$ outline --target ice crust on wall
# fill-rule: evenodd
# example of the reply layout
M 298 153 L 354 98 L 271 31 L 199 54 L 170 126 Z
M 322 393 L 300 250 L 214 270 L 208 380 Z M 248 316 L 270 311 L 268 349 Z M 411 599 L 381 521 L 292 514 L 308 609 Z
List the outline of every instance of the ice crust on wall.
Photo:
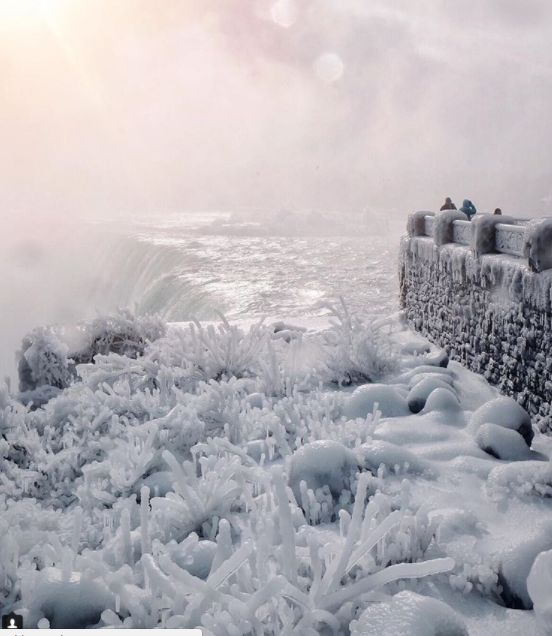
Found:
M 552 283 L 552 270 L 534 273 L 520 259 L 501 254 L 487 254 L 477 257 L 466 247 L 456 244 L 448 244 L 438 248 L 429 237 L 404 237 L 401 242 L 400 265 L 401 302 L 409 323 L 433 342 L 447 349 L 452 357 L 467 365 L 472 370 L 481 374 L 504 393 L 513 397 L 546 427 L 550 426 L 550 402 L 552 395 L 552 307 L 551 301 Z

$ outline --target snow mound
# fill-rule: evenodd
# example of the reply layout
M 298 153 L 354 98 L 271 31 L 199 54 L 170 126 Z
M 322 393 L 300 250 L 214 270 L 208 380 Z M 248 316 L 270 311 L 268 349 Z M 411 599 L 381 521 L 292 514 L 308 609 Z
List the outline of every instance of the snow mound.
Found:
M 548 634 L 552 633 L 552 550 L 548 550 L 540 553 L 536 558 L 531 568 L 527 581 L 527 589 L 533 603 L 534 610 L 543 633 Z
M 537 556 L 542 552 L 552 550 L 552 525 L 548 524 L 541 527 L 533 538 L 521 544 L 517 545 L 502 556 L 499 574 L 499 582 L 502 587 L 502 598 L 507 607 L 515 609 L 533 609 L 533 602 L 528 589 L 528 577 Z M 552 598 L 550 587 L 548 593 L 548 599 Z
M 530 450 L 522 436 L 515 430 L 510 429 L 491 423 L 482 424 L 476 434 L 476 441 L 479 447 L 487 453 L 498 459 L 507 460 L 522 460 L 527 459 L 530 455 Z
M 489 474 L 487 481 L 487 493 L 493 498 L 498 500 L 507 498 L 513 494 L 521 498 L 534 496 L 543 497 L 552 497 L 552 463 L 548 462 L 530 460 L 495 467 Z
M 350 419 L 364 418 L 373 413 L 376 407 L 381 413 L 383 417 L 394 417 L 403 416 L 409 414 L 408 406 L 403 392 L 399 387 L 380 384 L 367 384 L 356 388 L 346 402 L 344 409 L 344 416 Z
M 381 440 L 372 440 L 363 444 L 354 451 L 361 467 L 370 471 L 376 475 L 381 464 L 389 470 L 398 473 L 409 473 L 420 474 L 428 470 L 428 465 L 407 449 L 392 443 Z
M 534 435 L 529 414 L 513 398 L 503 396 L 494 399 L 484 404 L 473 413 L 470 422 L 470 426 L 474 432 L 482 425 L 486 423 L 492 423 L 518 432 L 530 447 Z
M 429 396 L 435 389 L 440 388 L 447 390 L 452 390 L 451 384 L 437 374 L 431 374 L 431 377 L 425 377 L 415 384 L 410 390 L 407 397 L 407 403 L 409 408 L 412 413 L 419 413 L 424 407 Z
M 319 440 L 304 445 L 292 455 L 290 463 L 289 484 L 293 491 L 297 501 L 301 501 L 301 491 L 300 484 L 304 481 L 308 489 L 315 491 L 327 486 L 334 497 L 339 497 L 344 490 L 351 490 L 352 477 L 358 472 L 358 464 L 354 453 L 339 442 L 331 440 Z
M 424 596 L 408 591 L 402 591 L 394 596 L 390 601 L 372 604 L 361 614 L 359 618 L 351 623 L 351 636 L 468 636 L 468 631 L 462 619 L 452 608 L 443 602 L 436 599 Z

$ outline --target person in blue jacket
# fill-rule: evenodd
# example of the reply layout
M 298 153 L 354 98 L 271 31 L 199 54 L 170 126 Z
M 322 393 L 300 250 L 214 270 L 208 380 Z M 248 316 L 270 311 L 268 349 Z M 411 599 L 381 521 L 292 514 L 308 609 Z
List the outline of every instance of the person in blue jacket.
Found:
M 469 200 L 465 199 L 461 208 L 460 209 L 461 212 L 465 213 L 469 220 L 471 221 L 473 216 L 475 215 L 477 210 L 473 203 Z

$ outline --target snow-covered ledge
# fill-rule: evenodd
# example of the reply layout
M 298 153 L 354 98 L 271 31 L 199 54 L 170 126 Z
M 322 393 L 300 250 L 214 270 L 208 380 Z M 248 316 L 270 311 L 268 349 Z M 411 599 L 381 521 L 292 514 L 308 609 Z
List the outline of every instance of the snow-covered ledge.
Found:
M 547 428 L 552 429 L 552 225 L 552 219 L 542 219 L 523 224 L 511 218 L 482 215 L 471 223 L 451 215 L 414 213 L 408 221 L 408 234 L 401 240 L 400 261 L 400 285 L 401 303 L 411 326 L 439 345 L 446 348 L 452 357 L 461 361 L 472 370 L 482 374 L 505 393 L 514 397 Z

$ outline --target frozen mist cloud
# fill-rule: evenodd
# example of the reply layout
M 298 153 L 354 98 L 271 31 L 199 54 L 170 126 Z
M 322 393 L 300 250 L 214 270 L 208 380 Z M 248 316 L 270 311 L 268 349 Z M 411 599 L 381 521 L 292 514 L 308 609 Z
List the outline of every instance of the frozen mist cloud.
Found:
M 45 13 L 15 9 L 15 0 L 3 3 L 0 52 L 4 60 L 0 128 L 4 142 L 1 156 L 0 204 L 1 210 L 61 210 L 73 216 L 91 210 L 179 209 L 248 206 L 353 210 L 359 208 L 400 209 L 433 205 L 446 194 L 474 199 L 482 209 L 500 206 L 512 213 L 534 214 L 549 211 L 550 149 L 545 141 L 551 133 L 547 107 L 551 97 L 549 41 L 552 29 L 551 9 L 543 0 L 469 3 L 384 1 L 268 0 L 214 2 L 124 0 L 117 3 L 52 1 Z

